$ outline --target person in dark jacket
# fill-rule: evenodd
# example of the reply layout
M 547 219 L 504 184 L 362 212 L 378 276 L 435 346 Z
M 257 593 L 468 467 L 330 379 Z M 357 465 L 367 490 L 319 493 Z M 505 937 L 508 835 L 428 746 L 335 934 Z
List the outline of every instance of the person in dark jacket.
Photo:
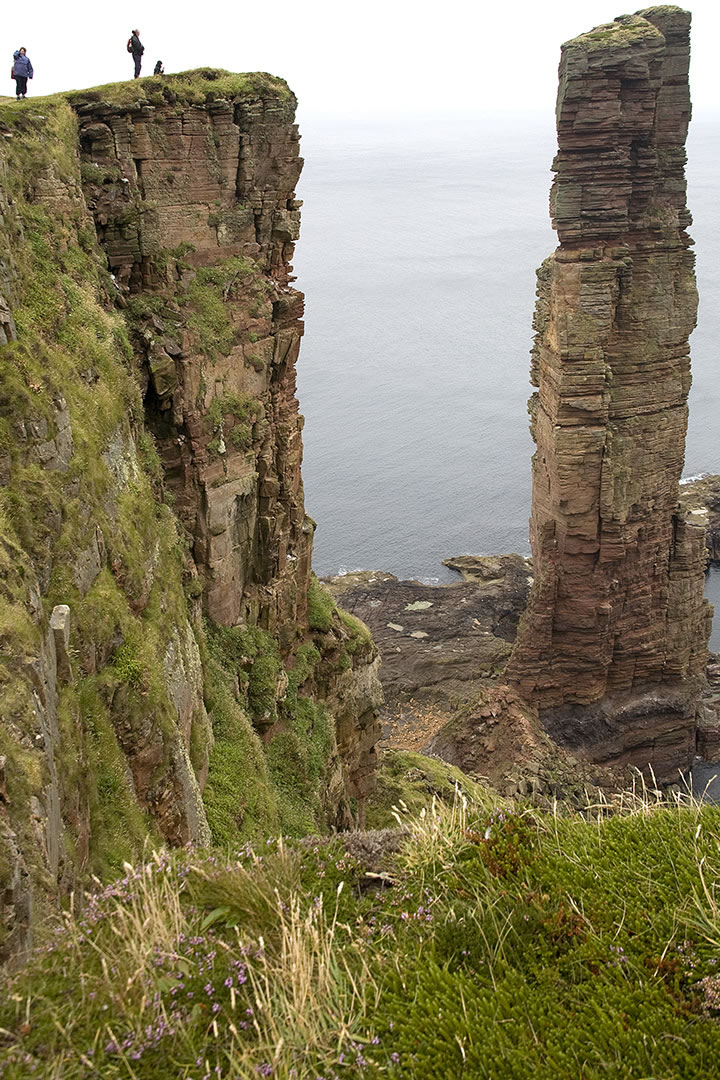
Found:
M 12 76 L 16 83 L 16 96 L 18 100 L 26 97 L 28 78 L 32 79 L 34 74 L 32 64 L 27 56 L 25 46 L 14 52 L 14 61 L 12 71 Z
M 138 78 L 140 74 L 142 60 L 142 56 L 144 52 L 144 47 L 141 42 L 139 36 L 139 30 L 133 30 L 131 36 L 129 43 L 134 62 L 134 78 Z
M 164 67 L 162 61 L 158 60 L 156 63 L 153 73 L 155 76 L 164 74 Z

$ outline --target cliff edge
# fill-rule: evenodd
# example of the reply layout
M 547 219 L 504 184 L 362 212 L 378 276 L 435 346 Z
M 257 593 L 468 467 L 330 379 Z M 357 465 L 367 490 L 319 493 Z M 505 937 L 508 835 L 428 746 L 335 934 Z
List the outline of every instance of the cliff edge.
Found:
M 215 842 L 228 848 L 272 832 L 301 833 L 356 821 L 373 780 L 378 700 L 377 653 L 365 626 L 339 610 L 310 573 L 314 523 L 305 515 L 301 474 L 302 422 L 295 396 L 295 367 L 302 330 L 303 296 L 289 285 L 300 211 L 293 189 L 301 168 L 293 95 L 279 78 L 206 70 L 96 89 L 0 108 L 0 844 L 0 959 L 27 945 L 36 907 L 79 888 L 90 872 L 105 878 L 151 843 Z

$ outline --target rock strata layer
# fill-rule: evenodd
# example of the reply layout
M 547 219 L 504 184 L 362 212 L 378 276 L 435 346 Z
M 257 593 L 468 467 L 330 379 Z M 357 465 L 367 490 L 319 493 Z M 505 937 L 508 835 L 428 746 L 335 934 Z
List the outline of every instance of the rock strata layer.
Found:
M 508 668 L 508 680 L 524 698 L 538 706 L 550 734 L 598 760 L 621 760 L 661 770 L 686 765 L 693 751 L 698 682 L 704 670 L 710 614 L 703 597 L 704 523 L 678 511 L 678 486 L 682 470 L 690 382 L 689 335 L 695 325 L 697 302 L 684 175 L 685 141 L 690 113 L 688 81 L 690 15 L 676 7 L 657 7 L 600 27 L 563 45 L 557 110 L 558 149 L 550 209 L 560 245 L 539 271 L 531 379 L 539 389 L 529 402 L 534 443 L 531 536 L 535 581 Z

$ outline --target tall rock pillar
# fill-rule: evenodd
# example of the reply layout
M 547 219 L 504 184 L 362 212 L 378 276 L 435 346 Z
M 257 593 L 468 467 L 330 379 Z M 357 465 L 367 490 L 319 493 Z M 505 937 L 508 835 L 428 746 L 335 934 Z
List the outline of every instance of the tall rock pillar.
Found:
M 690 113 L 688 79 L 690 14 L 664 5 L 603 25 L 563 45 L 557 108 L 558 152 L 550 208 L 560 245 L 539 270 L 532 371 L 531 429 L 535 443 L 531 532 L 535 581 L 508 670 L 508 678 L 526 699 L 536 704 L 551 735 L 594 759 L 636 763 L 669 775 L 687 763 L 694 750 L 695 703 L 706 656 L 710 609 L 703 597 L 704 524 L 682 518 L 678 509 L 678 485 L 683 465 L 690 372 L 688 337 L 695 325 L 697 301 L 684 177 L 685 141 Z

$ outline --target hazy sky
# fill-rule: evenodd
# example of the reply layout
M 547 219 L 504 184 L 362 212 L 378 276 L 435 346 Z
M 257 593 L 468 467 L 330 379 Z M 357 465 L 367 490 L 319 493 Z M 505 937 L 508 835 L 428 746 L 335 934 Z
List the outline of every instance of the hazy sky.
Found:
M 553 109 L 560 43 L 636 7 L 618 0 L 522 0 L 504 4 L 494 0 L 365 0 L 357 5 L 335 0 L 269 0 L 262 4 L 215 0 L 211 3 L 162 0 L 116 5 L 80 0 L 37 0 L 33 3 L 5 3 L 0 31 L 8 69 L 14 49 L 25 44 L 36 71 L 30 94 L 36 95 L 123 79 L 132 74 L 132 62 L 124 47 L 131 28 L 138 27 L 145 46 L 144 73 L 151 74 L 155 60 L 162 59 L 170 72 L 208 64 L 236 71 L 265 70 L 285 77 L 299 98 L 303 113 L 376 113 Z M 693 13 L 692 97 L 697 109 L 720 108 L 718 49 L 720 42 L 720 1 L 696 0 L 688 6 Z M 4 94 L 14 92 L 7 72 Z

